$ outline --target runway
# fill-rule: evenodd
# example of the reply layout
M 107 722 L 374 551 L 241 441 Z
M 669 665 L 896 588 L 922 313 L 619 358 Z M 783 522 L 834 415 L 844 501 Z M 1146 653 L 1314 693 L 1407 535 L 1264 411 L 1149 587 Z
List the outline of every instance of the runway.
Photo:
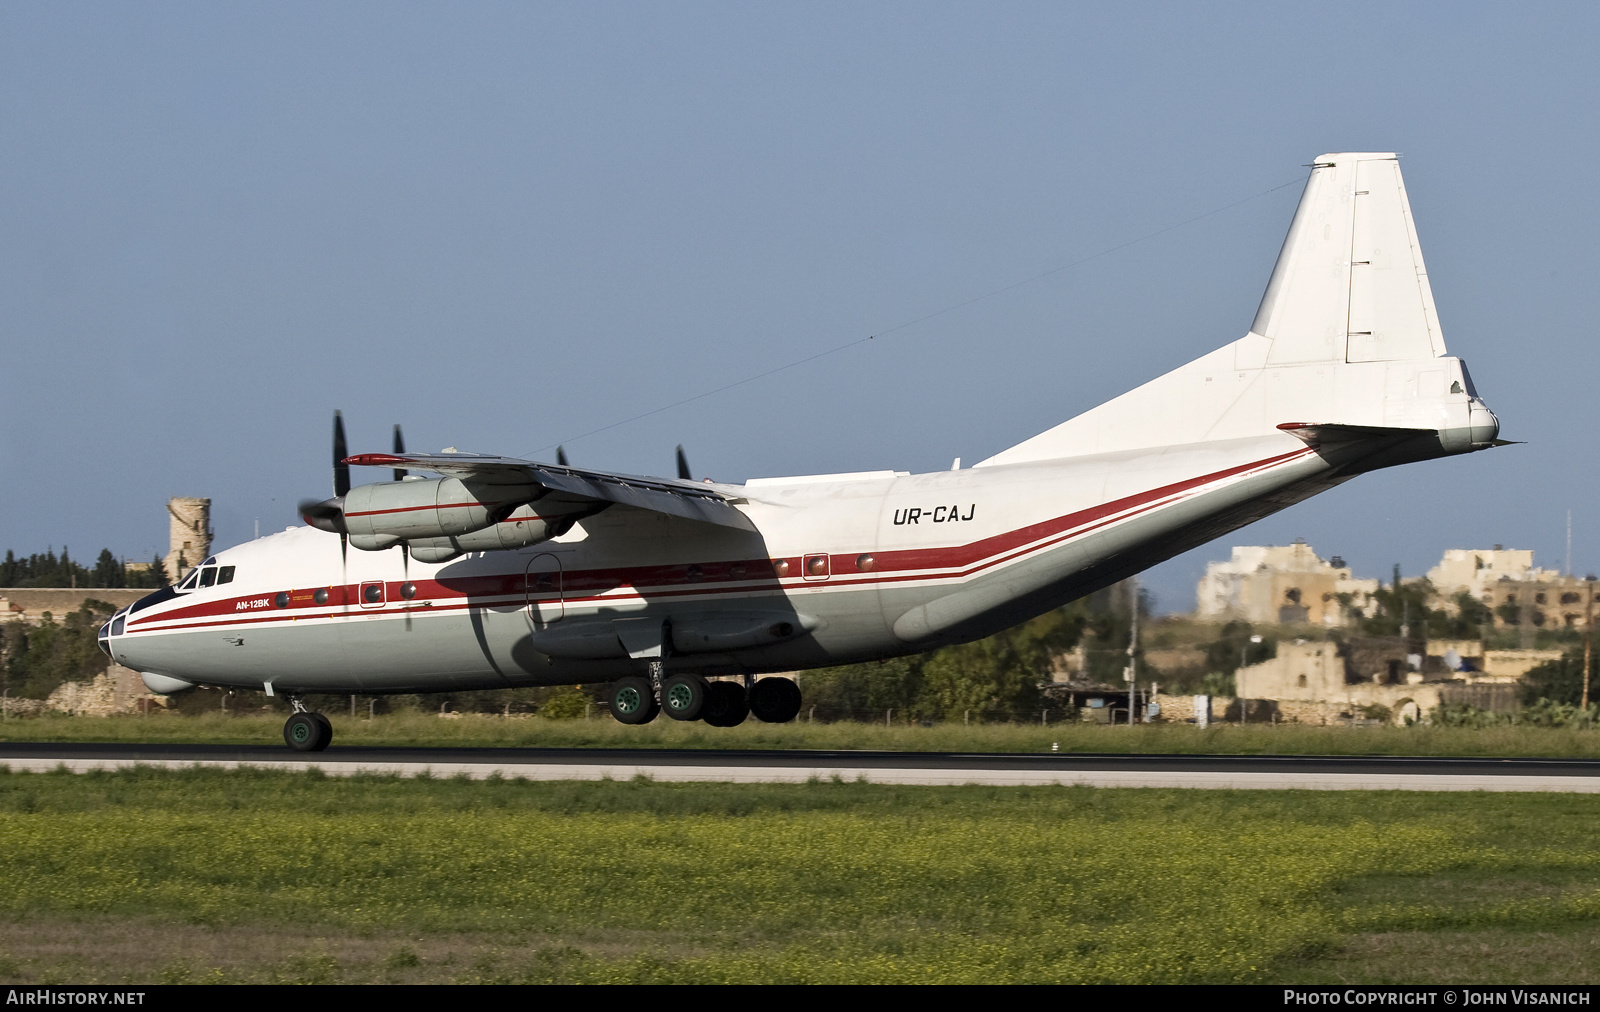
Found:
M 135 767 L 305 770 L 316 767 L 329 775 L 377 774 L 481 779 L 493 776 L 534 780 L 625 780 L 643 776 L 660 782 L 805 782 L 815 779 L 930 786 L 971 784 L 1005 786 L 1074 785 L 1100 787 L 1253 789 L 1600 792 L 1600 760 L 1401 757 L 969 753 L 814 751 L 334 747 L 320 754 L 297 754 L 282 746 L 40 743 L 0 743 L 0 766 L 19 772 L 112 770 Z

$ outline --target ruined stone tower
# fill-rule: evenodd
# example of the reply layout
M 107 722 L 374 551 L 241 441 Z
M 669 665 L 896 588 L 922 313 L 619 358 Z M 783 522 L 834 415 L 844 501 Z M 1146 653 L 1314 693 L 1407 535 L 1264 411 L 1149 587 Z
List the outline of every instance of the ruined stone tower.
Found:
M 174 497 L 169 500 L 167 506 L 170 517 L 170 550 L 163 562 L 168 580 L 175 585 L 192 569 L 209 556 L 213 533 L 209 523 L 209 513 L 211 502 L 210 498 Z

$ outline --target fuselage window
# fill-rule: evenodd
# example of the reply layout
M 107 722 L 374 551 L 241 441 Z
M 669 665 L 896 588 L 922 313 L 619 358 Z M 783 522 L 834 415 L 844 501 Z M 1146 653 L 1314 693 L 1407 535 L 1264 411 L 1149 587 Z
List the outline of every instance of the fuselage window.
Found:
M 232 566 L 224 566 L 219 568 L 216 582 L 219 586 L 225 584 L 231 583 L 234 578 L 236 567 Z
M 217 569 L 213 566 L 202 567 L 200 574 L 199 587 L 204 588 L 213 586 L 216 582 Z

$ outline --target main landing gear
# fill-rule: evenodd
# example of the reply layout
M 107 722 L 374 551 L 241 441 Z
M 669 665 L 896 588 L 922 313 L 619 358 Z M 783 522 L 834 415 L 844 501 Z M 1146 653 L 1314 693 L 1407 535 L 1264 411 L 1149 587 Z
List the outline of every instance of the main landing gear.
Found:
M 319 752 L 327 748 L 331 742 L 333 734 L 331 723 L 325 715 L 307 710 L 298 698 L 292 696 L 290 700 L 293 711 L 284 726 L 284 738 L 290 749 L 301 752 Z
M 775 677 L 757 680 L 750 688 L 733 681 L 709 681 L 697 675 L 679 674 L 663 677 L 657 662 L 652 664 L 651 677 L 629 676 L 614 682 L 607 690 L 607 703 L 614 718 L 623 724 L 643 724 L 652 721 L 661 712 L 676 720 L 699 720 L 716 727 L 735 727 L 752 715 L 763 722 L 782 723 L 791 721 L 798 715 L 802 698 L 800 690 L 791 679 Z

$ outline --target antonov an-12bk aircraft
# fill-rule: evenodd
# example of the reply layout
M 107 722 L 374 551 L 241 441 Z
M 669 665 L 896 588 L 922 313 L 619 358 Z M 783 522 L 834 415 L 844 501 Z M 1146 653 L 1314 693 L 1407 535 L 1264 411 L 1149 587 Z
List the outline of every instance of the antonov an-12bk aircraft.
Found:
M 896 656 L 988 635 L 1088 593 L 1368 471 L 1496 446 L 1499 422 L 1476 393 L 1463 362 L 1447 353 L 1395 154 L 1338 153 L 1317 158 L 1253 324 L 1244 337 L 966 469 L 920 474 L 886 471 L 751 480 L 742 485 L 650 478 L 462 452 L 345 455 L 336 437 L 335 498 L 300 505 L 307 524 L 217 553 L 182 581 L 117 613 L 101 632 L 104 649 L 161 694 L 204 685 L 266 690 L 292 705 L 284 736 L 295 750 L 322 750 L 331 739 L 331 724 L 300 701 L 308 693 L 408 693 L 605 682 L 612 715 L 626 724 L 667 716 L 733 726 L 750 714 L 768 722 L 793 720 L 802 699 L 793 679 L 757 675 Z M 349 487 L 348 464 L 403 469 L 396 480 Z

